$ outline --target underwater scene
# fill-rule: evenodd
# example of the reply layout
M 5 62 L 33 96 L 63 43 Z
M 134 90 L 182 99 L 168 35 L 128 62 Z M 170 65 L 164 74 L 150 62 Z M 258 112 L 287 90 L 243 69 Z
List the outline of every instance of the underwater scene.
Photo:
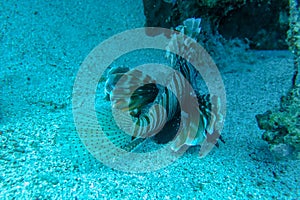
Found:
M 92 0 L 72 1 L 45 0 L 9 1 L 0 1 L 0 89 L 0 199 L 220 199 L 300 199 L 300 2 L 296 0 L 158 0 Z

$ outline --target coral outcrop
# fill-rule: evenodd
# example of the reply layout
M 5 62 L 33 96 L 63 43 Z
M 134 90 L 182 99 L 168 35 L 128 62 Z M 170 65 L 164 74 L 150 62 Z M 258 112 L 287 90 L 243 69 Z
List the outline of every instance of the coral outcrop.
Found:
M 268 141 L 271 152 L 279 159 L 285 159 L 289 158 L 294 159 L 300 159 L 300 85 L 297 85 L 290 90 L 287 95 L 282 97 L 280 107 L 279 109 L 270 110 L 263 114 L 256 115 L 257 120 L 259 128 L 265 130 L 262 136 L 263 140 Z
M 251 1 L 239 0 L 232 1 L 226 0 L 148 0 L 144 0 L 144 10 L 146 18 L 146 26 L 162 27 L 166 28 L 175 27 L 180 24 L 186 19 L 191 17 L 202 18 L 202 34 L 205 36 L 202 41 L 204 42 L 214 35 L 221 34 L 224 38 L 229 39 L 237 38 L 241 39 L 245 39 L 250 43 L 250 47 L 254 49 L 287 49 L 288 47 L 286 40 L 286 32 L 289 26 L 289 7 L 288 0 L 270 0 L 266 1 L 260 0 L 249 0 Z
M 292 82 L 293 82 L 293 85 L 300 84 L 300 79 L 299 75 L 300 67 L 300 6 L 299 1 L 295 0 L 290 0 L 290 11 L 289 24 L 290 28 L 288 32 L 287 32 L 289 48 L 290 50 L 294 55 L 294 68 L 295 70 Z

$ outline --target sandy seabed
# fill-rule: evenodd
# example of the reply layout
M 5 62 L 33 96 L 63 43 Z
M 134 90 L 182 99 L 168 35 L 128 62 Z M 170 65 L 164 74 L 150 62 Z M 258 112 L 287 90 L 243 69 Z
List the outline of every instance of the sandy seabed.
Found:
M 300 185 L 299 180 L 300 168 L 299 161 L 276 161 L 269 152 L 267 144 L 261 139 L 262 131 L 258 129 L 254 116 L 278 105 L 280 97 L 285 94 L 291 85 L 292 69 L 292 55 L 287 51 L 260 51 L 234 52 L 222 61 L 227 66 L 218 66 L 222 75 L 226 90 L 227 102 L 227 113 L 223 136 L 226 143 L 215 149 L 206 157 L 201 160 L 198 156 L 199 147 L 193 147 L 175 162 L 167 167 L 151 173 L 126 173 L 111 169 L 103 165 L 88 155 L 81 157 L 90 167 L 81 168 L 75 165 L 72 159 L 62 156 L 62 146 L 57 143 L 64 143 L 60 136 L 62 127 L 68 127 L 67 123 L 71 121 L 72 86 L 81 63 L 93 48 L 106 39 L 122 31 L 144 26 L 142 1 L 111 0 L 113 1 L 86 1 L 82 2 L 52 1 L 30 1 L 22 2 L 6 1 L 0 3 L 0 30 L 1 50 L 0 65 L 1 69 L 0 128 L 1 153 L 0 158 L 0 199 L 11 199 L 34 199 L 84 199 L 88 198 L 113 199 L 281 199 L 300 199 Z M 164 58 L 146 53 L 145 57 L 161 63 L 165 62 Z M 125 64 L 139 63 L 143 58 L 132 56 Z

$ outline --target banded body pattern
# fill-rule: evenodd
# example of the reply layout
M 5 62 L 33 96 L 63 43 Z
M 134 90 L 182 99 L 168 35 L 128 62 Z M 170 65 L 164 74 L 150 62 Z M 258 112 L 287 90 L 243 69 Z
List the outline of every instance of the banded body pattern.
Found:
M 222 123 L 223 119 L 220 110 L 220 102 L 217 96 L 210 97 L 210 95 L 200 95 L 200 91 L 197 80 L 200 76 L 199 72 L 190 63 L 197 52 L 193 52 L 193 43 L 189 42 L 185 38 L 184 34 L 196 40 L 201 30 L 200 25 L 201 20 L 192 18 L 185 21 L 182 26 L 177 27 L 178 34 L 174 34 L 167 48 L 166 57 L 170 59 L 174 73 L 169 76 L 164 85 L 158 84 L 152 77 L 137 69 L 132 74 L 128 68 L 122 68 L 114 67 L 109 71 L 105 87 L 105 92 L 113 107 L 120 110 L 129 112 L 132 119 L 131 125 L 127 125 L 128 127 L 133 126 L 131 134 L 133 138 L 144 138 L 153 136 L 160 133 L 167 123 L 178 123 L 178 118 L 180 118 L 180 134 L 177 134 L 172 142 L 171 147 L 175 152 L 185 145 L 189 146 L 196 145 L 209 145 L 214 146 L 217 142 L 219 131 L 217 130 L 218 124 Z M 177 55 L 171 53 L 175 47 L 185 54 L 185 59 Z M 188 113 L 193 113 L 199 116 L 195 118 Z M 190 98 L 195 98 L 197 102 L 191 102 Z M 186 86 L 190 84 L 192 91 Z M 122 84 L 116 84 L 119 80 Z M 210 103 L 214 100 L 214 104 Z
M 197 19 L 191 18 L 184 21 L 182 25 L 175 28 L 179 33 L 173 35 L 170 42 L 166 48 L 167 52 L 166 51 L 166 56 L 170 61 L 172 68 L 179 71 L 189 82 L 198 94 L 199 90 L 197 80 L 199 73 L 190 63 L 196 57 L 198 57 L 197 53 L 200 53 L 195 51 L 196 48 L 193 48 L 194 43 L 189 39 L 192 38 L 196 42 L 198 42 L 198 38 L 201 30 L 200 26 L 201 20 L 200 18 Z M 184 55 L 184 58 L 178 55 L 171 53 L 172 52 L 180 52 L 181 55 Z M 188 39 L 186 36 L 190 37 Z
M 139 70 L 134 70 L 134 73 L 124 73 L 121 80 L 122 84 L 115 86 L 115 91 L 108 93 L 106 89 L 106 93 L 110 98 L 113 108 L 124 111 L 129 111 L 135 126 L 133 130 L 132 136 L 137 137 L 146 137 L 153 136 L 161 130 L 167 122 L 171 121 L 180 111 L 180 106 L 177 97 L 183 98 L 189 95 L 186 90 L 183 90 L 185 82 L 184 77 L 179 73 L 173 73 L 166 82 L 169 84 L 163 86 L 159 84 L 145 73 Z M 112 79 L 120 77 L 120 73 L 113 75 L 116 69 L 110 69 L 108 82 L 116 82 Z M 138 80 L 142 85 L 144 85 L 135 89 Z M 111 87 L 109 84 L 108 88 Z

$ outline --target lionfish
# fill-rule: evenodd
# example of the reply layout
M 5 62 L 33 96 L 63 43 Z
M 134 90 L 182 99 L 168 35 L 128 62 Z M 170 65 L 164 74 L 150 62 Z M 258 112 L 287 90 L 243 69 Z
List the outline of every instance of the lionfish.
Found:
M 183 35 L 187 35 L 198 42 L 199 33 L 201 29 L 200 26 L 201 18 L 191 18 L 184 21 L 182 25 L 175 28 L 179 33 L 172 36 L 171 41 L 166 48 L 167 51 L 166 56 L 171 62 L 172 69 L 176 71 L 166 81 L 166 85 L 157 84 L 155 80 L 141 70 L 136 69 L 134 73 L 127 73 L 131 70 L 127 67 L 112 67 L 107 74 L 105 86 L 106 99 L 111 102 L 112 107 L 129 113 L 132 119 L 130 122 L 131 130 L 131 139 L 121 140 L 115 142 L 125 149 L 131 150 L 147 138 L 152 137 L 157 143 L 166 143 L 171 142 L 171 147 L 173 151 L 177 152 L 184 146 L 190 146 L 201 145 L 200 156 L 205 156 L 213 147 L 218 145 L 218 138 L 223 142 L 218 129 L 218 124 L 223 123 L 223 117 L 220 111 L 221 105 L 219 97 L 207 95 L 201 95 L 198 82 L 200 74 L 189 61 L 189 52 L 193 50 L 184 40 Z M 191 96 L 196 98 L 197 104 L 195 111 L 200 116 L 198 121 L 189 116 L 185 116 L 186 112 L 182 111 L 181 102 L 188 104 L 192 102 L 187 102 Z M 173 47 L 184 48 L 187 60 L 170 52 Z M 148 83 L 138 88 L 131 94 L 136 82 L 144 83 Z M 194 91 L 192 92 L 186 88 L 186 80 Z M 116 85 L 122 77 L 122 84 Z M 180 128 L 183 131 L 176 135 Z M 183 125 L 179 127 L 181 121 Z

